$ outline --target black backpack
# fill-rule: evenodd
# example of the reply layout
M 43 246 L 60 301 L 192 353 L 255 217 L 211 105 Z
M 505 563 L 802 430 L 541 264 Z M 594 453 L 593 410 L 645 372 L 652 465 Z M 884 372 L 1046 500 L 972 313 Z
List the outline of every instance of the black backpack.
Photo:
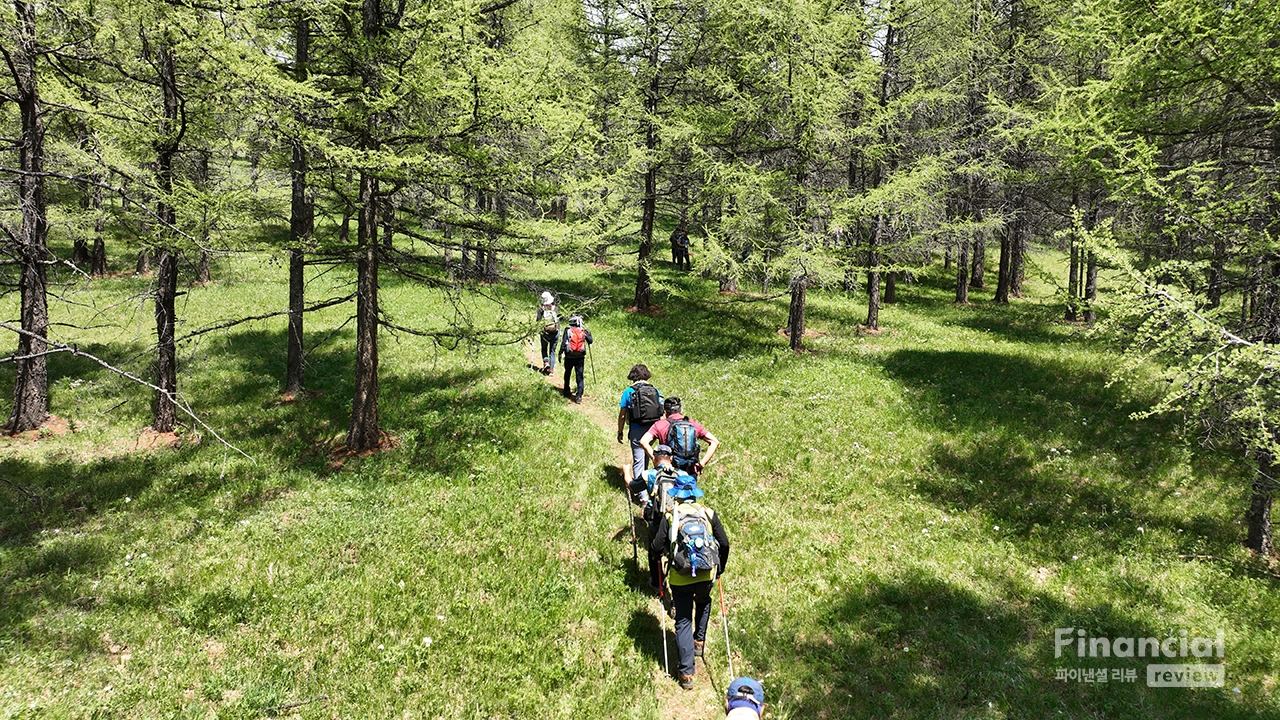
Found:
M 630 420 L 635 423 L 650 424 L 655 422 L 663 417 L 663 410 L 658 391 L 654 386 L 644 381 L 640 381 L 632 385 L 633 390 L 629 402 Z
M 677 467 L 686 468 L 691 466 L 697 462 L 700 456 L 701 449 L 697 439 L 696 427 L 686 417 L 680 420 L 671 422 L 667 438 L 668 444 L 672 449 L 674 463 Z
M 710 510 L 699 506 L 695 510 L 686 505 L 677 505 L 673 508 L 670 527 L 670 563 L 674 571 L 682 575 L 696 578 L 704 574 L 707 580 L 713 580 L 720 564 L 719 547 L 713 533 Z

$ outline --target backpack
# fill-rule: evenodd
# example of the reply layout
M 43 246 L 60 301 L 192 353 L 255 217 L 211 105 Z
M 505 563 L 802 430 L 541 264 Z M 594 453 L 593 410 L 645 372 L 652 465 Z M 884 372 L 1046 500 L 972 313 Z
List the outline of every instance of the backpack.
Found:
M 678 466 L 691 466 L 698 461 L 701 449 L 697 439 L 696 427 L 686 418 L 670 423 L 667 439 L 667 443 L 672 449 L 674 462 Z
M 586 333 L 584 329 L 580 327 L 571 327 L 568 331 L 567 352 L 578 354 L 584 353 L 586 348 Z
M 682 506 L 678 505 L 673 508 L 670 526 L 670 561 L 673 569 L 685 576 L 698 577 L 700 573 L 707 573 L 707 580 L 713 580 L 720 563 L 719 545 L 713 534 L 710 511 L 704 507 L 686 512 L 682 512 Z
M 658 391 L 654 386 L 644 381 L 640 381 L 632 385 L 633 390 L 628 403 L 631 421 L 636 423 L 649 424 L 656 422 L 664 415 Z
M 543 328 L 544 332 L 554 332 L 558 330 L 558 315 L 554 309 L 546 309 L 542 311 L 542 319 L 545 324 Z
M 676 237 L 676 243 L 677 247 L 684 248 L 688 248 L 690 244 L 690 240 L 687 234 L 682 233 Z
M 651 507 L 654 518 L 670 513 L 675 502 L 668 492 L 674 485 L 679 474 L 675 469 L 668 470 L 664 468 L 655 468 L 655 473 L 652 485 L 649 489 Z

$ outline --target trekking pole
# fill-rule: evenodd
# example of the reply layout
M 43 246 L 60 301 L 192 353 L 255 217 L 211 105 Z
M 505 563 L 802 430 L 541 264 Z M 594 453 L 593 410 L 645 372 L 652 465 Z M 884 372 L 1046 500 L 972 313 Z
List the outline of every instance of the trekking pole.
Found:
M 666 581 L 664 572 L 660 569 L 659 578 L 660 618 L 660 623 L 663 643 L 664 663 L 664 670 L 669 677 L 670 675 L 668 653 L 667 637 L 665 631 L 665 619 L 667 614 L 664 601 L 665 597 L 664 590 Z
M 597 384 L 596 375 L 594 368 L 594 363 L 593 356 L 590 349 L 590 344 L 588 344 L 587 349 L 587 354 L 591 366 L 592 378 L 593 387 Z
M 728 662 L 730 678 L 736 677 L 733 669 L 732 656 L 731 658 L 729 632 L 727 622 L 727 614 L 725 609 L 723 587 L 723 578 L 717 578 L 718 582 L 722 621 L 726 643 L 726 654 Z
M 633 548 L 633 561 L 638 565 L 638 560 L 637 539 L 634 520 L 634 512 L 632 509 L 632 494 L 628 483 L 625 488 L 627 499 L 626 507 L 628 516 L 628 521 L 630 525 Z

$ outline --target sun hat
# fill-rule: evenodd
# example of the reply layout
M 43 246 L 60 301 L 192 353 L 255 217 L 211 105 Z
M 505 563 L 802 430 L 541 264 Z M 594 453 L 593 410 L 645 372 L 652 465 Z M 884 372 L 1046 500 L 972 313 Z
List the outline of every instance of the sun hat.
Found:
M 549 305 L 554 304 L 554 298 L 552 294 L 548 291 L 544 291 L 541 295 L 541 303 L 544 305 Z
M 665 444 L 660 444 L 654 448 L 653 452 L 655 456 L 664 455 L 669 457 L 673 457 L 673 452 L 670 446 Z
M 672 486 L 668 491 L 669 495 L 678 500 L 686 500 L 692 498 L 699 498 L 704 496 L 705 492 L 697 487 L 697 481 L 695 477 L 684 472 L 680 472 L 677 477 Z

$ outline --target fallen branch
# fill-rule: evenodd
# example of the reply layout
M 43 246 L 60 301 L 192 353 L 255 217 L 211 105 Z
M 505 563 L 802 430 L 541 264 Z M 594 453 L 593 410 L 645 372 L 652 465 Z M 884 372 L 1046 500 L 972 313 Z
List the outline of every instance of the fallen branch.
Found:
M 198 425 L 207 431 L 227 448 L 233 450 L 257 465 L 257 460 L 226 440 L 191 410 L 185 399 L 179 394 L 169 392 L 127 371 L 118 368 L 92 354 L 79 350 L 76 346 L 59 343 L 5 322 L 0 322 L 0 327 L 41 341 L 61 352 L 66 352 L 76 357 L 83 357 L 91 360 L 114 374 L 163 394 Z

